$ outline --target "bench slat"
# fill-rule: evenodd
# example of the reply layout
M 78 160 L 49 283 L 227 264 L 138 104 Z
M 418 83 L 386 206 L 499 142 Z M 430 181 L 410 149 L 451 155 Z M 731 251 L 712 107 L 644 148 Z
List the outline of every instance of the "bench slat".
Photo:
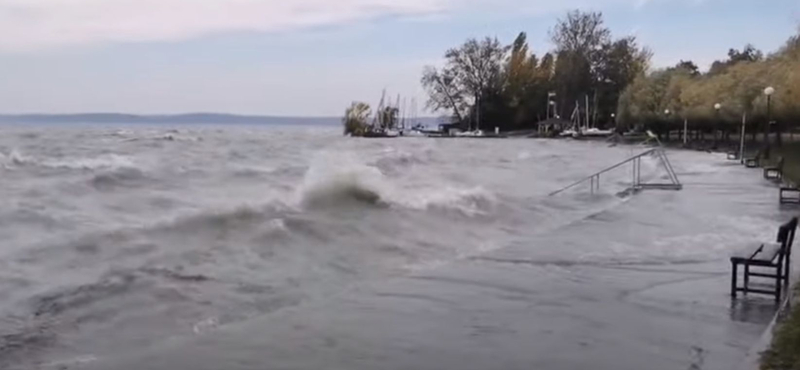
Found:
M 781 251 L 782 244 L 774 243 L 764 244 L 762 251 L 754 255 L 750 260 L 761 262 L 770 262 L 774 261 Z
M 748 276 L 755 277 L 771 278 L 773 279 L 778 277 L 777 273 L 773 274 L 759 273 L 750 272 Z
M 779 254 L 783 245 L 779 243 L 765 243 L 756 248 L 749 248 L 740 250 L 732 255 L 732 261 L 748 262 L 752 262 L 760 264 L 771 263 Z
M 777 293 L 773 290 L 753 289 L 737 288 L 736 291 L 741 292 L 754 293 L 771 295 L 775 295 Z

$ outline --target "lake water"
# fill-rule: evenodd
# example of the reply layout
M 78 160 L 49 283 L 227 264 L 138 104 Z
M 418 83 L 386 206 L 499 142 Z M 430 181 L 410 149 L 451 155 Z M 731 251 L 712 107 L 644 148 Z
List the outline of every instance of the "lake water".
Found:
M 627 165 L 603 178 L 599 194 L 588 195 L 588 184 L 551 198 L 548 193 L 639 152 L 642 148 L 603 143 L 522 139 L 493 140 L 404 138 L 375 140 L 343 138 L 338 128 L 243 126 L 89 126 L 5 126 L 0 129 L 0 239 L 0 365 L 12 368 L 74 368 L 216 332 L 303 305 L 320 304 L 362 284 L 390 280 L 437 269 L 514 246 L 529 245 L 536 263 L 566 266 L 581 264 L 639 266 L 666 266 L 719 261 L 743 238 L 771 238 L 779 212 L 732 214 L 721 206 L 719 216 L 691 235 L 662 230 L 656 243 L 603 243 L 602 232 L 592 234 L 597 243 L 571 243 L 582 237 L 567 228 L 576 222 L 608 213 L 635 198 L 617 194 L 630 186 L 631 170 Z M 719 164 L 725 159 L 708 153 L 671 152 L 678 175 L 697 187 L 709 182 L 734 183 L 743 175 Z M 665 176 L 655 157 L 643 159 L 643 177 L 654 181 Z M 535 243 L 541 235 L 559 232 L 567 236 L 560 243 Z M 657 214 L 660 210 L 648 204 L 638 212 Z

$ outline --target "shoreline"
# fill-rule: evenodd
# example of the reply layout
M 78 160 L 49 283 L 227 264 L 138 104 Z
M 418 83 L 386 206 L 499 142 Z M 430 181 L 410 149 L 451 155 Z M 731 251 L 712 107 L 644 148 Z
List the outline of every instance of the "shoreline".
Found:
M 288 368 L 424 369 L 639 368 L 662 370 L 681 368 L 736 368 L 773 318 L 764 311 L 772 304 L 766 300 L 743 301 L 732 308 L 727 289 L 729 270 L 722 250 L 697 250 L 697 243 L 728 245 L 761 229 L 781 216 L 764 190 L 771 187 L 740 167 L 718 171 L 719 159 L 686 152 L 676 154 L 688 181 L 700 184 L 681 192 L 648 192 L 553 230 L 538 233 L 526 241 L 411 274 L 364 283 L 333 298 L 310 303 L 254 319 L 196 338 L 189 338 L 167 348 L 154 349 L 121 358 L 103 359 L 89 368 L 216 369 L 231 366 L 220 353 L 236 353 L 241 369 L 254 369 L 265 362 Z M 749 213 L 743 220 L 715 219 L 721 208 L 734 214 Z M 605 258 L 584 258 L 610 246 L 621 251 Z M 723 228 L 719 238 L 707 239 L 708 229 Z M 742 231 L 742 222 L 757 224 Z M 547 251 L 544 246 L 568 246 Z

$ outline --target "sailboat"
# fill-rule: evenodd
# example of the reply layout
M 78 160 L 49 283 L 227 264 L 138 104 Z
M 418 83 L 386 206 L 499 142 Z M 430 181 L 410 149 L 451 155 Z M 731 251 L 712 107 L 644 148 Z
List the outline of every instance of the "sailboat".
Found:
M 407 118 L 406 116 L 408 112 L 405 108 L 405 99 L 404 102 L 403 116 L 401 120 L 401 128 L 399 134 L 404 137 L 426 137 L 429 135 L 423 132 L 425 128 L 422 124 L 418 123 L 417 110 L 417 106 L 416 99 L 412 97 L 410 107 L 410 117 Z M 407 122 L 408 120 L 411 127 L 407 127 Z
M 575 109 L 573 111 L 571 118 L 573 125 L 572 129 L 565 130 L 559 136 L 566 137 L 580 138 L 583 137 L 607 137 L 613 135 L 614 131 L 612 130 L 602 130 L 596 127 L 590 127 L 590 114 L 589 99 L 587 94 L 586 98 L 585 119 L 582 123 L 581 118 L 583 117 L 579 101 L 576 101 Z

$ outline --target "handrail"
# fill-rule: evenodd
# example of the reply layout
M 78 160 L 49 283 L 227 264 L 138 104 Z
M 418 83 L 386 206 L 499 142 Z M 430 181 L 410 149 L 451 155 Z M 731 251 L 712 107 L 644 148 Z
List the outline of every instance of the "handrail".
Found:
M 678 179 L 677 174 L 674 170 L 674 169 L 669 159 L 663 151 L 661 153 L 661 158 L 665 165 L 669 174 L 671 180 L 676 184 L 680 184 L 680 180 Z
M 654 148 L 629 158 L 614 165 L 580 180 L 568 186 L 556 191 L 549 194 L 549 196 L 555 195 L 572 188 L 585 182 L 592 180 L 602 174 L 608 172 L 624 165 L 628 163 L 658 151 L 661 148 Z

